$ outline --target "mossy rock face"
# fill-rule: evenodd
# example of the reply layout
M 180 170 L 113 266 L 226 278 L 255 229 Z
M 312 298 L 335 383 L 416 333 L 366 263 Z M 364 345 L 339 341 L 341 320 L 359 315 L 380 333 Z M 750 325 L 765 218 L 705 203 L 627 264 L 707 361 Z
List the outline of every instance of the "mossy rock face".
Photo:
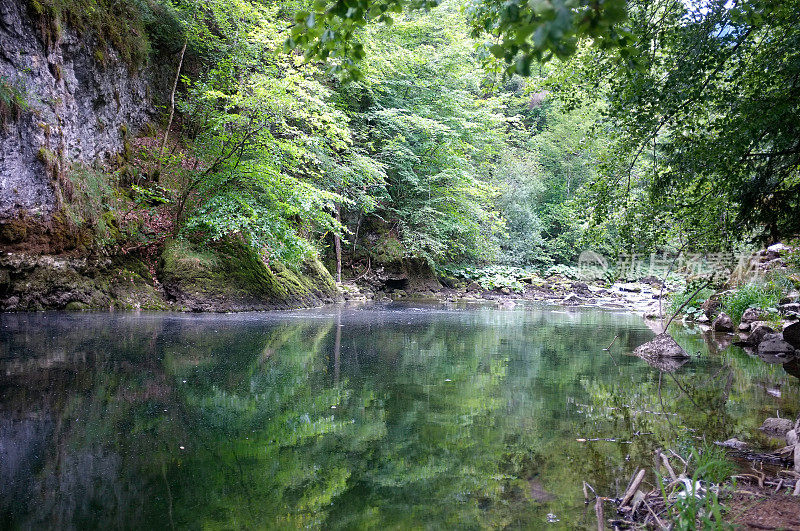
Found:
M 302 272 L 296 272 L 277 262 L 272 262 L 269 266 L 251 249 L 238 241 L 225 241 L 200 249 L 183 240 L 174 240 L 167 243 L 161 257 L 159 273 L 167 296 L 184 309 L 195 311 L 236 311 L 291 308 L 314 306 L 333 299 L 337 292 L 332 277 L 316 259 L 303 265 Z
M 0 311 L 23 311 L 97 309 L 170 309 L 169 305 L 154 286 L 146 265 L 139 260 L 129 257 L 115 259 L 105 258 L 83 258 L 43 255 L 31 255 L 20 253 L 10 253 L 0 256 Z
M 21 242 L 25 240 L 27 235 L 27 227 L 24 221 L 25 220 L 14 219 L 1 223 L 0 224 L 0 243 L 8 243 L 12 244 Z

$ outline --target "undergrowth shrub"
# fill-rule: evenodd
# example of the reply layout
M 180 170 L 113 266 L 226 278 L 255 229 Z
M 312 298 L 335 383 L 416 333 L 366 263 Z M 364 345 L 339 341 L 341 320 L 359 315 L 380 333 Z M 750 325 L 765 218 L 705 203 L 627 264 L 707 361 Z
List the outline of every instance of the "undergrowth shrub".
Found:
M 665 486 L 669 479 L 660 478 L 659 482 L 663 499 L 668 506 L 674 500 L 670 510 L 672 514 L 672 529 L 678 530 L 711 529 L 731 529 L 732 527 L 723 520 L 723 508 L 719 500 L 722 485 L 735 473 L 735 467 L 727 458 L 723 449 L 707 444 L 699 448 L 690 447 L 684 451 L 684 458 L 690 468 L 691 476 L 674 487 L 678 491 L 668 492 Z
M 505 288 L 518 292 L 524 291 L 524 287 L 523 280 L 528 280 L 538 277 L 537 270 L 530 268 L 525 268 L 510 266 L 500 266 L 497 265 L 480 268 L 469 266 L 438 266 L 439 272 L 454 277 L 476 282 L 481 285 L 484 289 L 491 290 Z
M 749 283 L 722 297 L 721 302 L 724 310 L 735 322 L 739 322 L 745 310 L 751 307 L 764 310 L 777 307 L 781 298 L 789 291 L 790 286 L 782 275 L 773 275 L 765 281 Z

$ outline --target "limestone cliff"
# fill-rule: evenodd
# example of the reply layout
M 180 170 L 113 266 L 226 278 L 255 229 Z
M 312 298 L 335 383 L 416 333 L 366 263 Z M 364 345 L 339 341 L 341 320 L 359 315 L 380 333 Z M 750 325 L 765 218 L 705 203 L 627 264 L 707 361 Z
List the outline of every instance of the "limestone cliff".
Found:
M 136 131 L 153 116 L 156 74 L 153 67 L 135 68 L 123 61 L 111 46 L 102 47 L 90 33 L 80 35 L 67 25 L 61 24 L 54 30 L 46 20 L 31 12 L 27 2 L 18 0 L 0 0 L 0 90 L 14 94 L 18 101 L 5 105 L 0 130 L 0 222 L 22 214 L 47 220 L 58 208 L 64 182 L 63 173 L 73 161 L 91 165 L 105 162 L 123 150 L 126 135 Z
M 159 121 L 157 102 L 163 101 L 176 67 L 169 61 L 147 60 L 147 52 L 134 61 L 124 47 L 115 48 L 102 38 L 103 26 L 77 31 L 51 10 L 62 4 L 50 2 L 51 12 L 40 1 L 0 0 L 0 311 L 21 311 L 59 309 L 169 309 L 203 311 L 235 311 L 317 305 L 338 296 L 329 273 L 313 259 L 302 271 L 291 271 L 278 263 L 268 267 L 253 249 L 242 247 L 235 253 L 208 249 L 199 255 L 184 244 L 154 245 L 137 254 L 118 244 L 108 242 L 118 230 L 118 212 L 80 203 L 75 177 L 89 173 L 113 196 L 127 194 L 110 178 L 115 168 L 130 157 L 131 141 L 146 124 Z M 133 35 L 129 39 L 147 50 L 148 38 L 120 20 L 112 21 Z

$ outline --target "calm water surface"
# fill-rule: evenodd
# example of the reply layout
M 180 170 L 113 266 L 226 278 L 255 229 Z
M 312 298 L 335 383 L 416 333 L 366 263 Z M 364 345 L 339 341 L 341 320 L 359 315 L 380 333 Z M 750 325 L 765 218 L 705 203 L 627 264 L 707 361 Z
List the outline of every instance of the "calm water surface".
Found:
M 800 401 L 797 380 L 733 348 L 704 343 L 700 335 L 680 330 L 679 341 L 698 357 L 673 372 L 664 372 L 627 353 L 654 335 L 637 316 L 602 311 L 479 307 L 455 309 L 434 306 L 378 305 L 355 309 L 337 308 L 291 312 L 225 315 L 139 314 L 0 314 L 0 528 L 24 529 L 159 528 L 170 529 L 363 528 L 591 528 L 595 513 L 584 507 L 581 486 L 584 479 L 605 495 L 617 495 L 638 466 L 652 467 L 652 450 L 663 444 L 699 444 L 732 436 L 751 438 L 764 416 L 795 413 Z

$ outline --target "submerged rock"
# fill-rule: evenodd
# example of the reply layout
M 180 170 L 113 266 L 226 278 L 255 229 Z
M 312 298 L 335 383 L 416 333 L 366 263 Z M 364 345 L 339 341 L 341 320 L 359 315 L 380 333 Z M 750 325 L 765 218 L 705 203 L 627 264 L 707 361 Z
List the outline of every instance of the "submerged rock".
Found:
M 721 446 L 732 448 L 738 450 L 743 451 L 748 449 L 747 443 L 738 439 L 734 437 L 727 440 L 721 443 L 717 443 Z
M 800 379 L 800 358 L 796 358 L 788 362 L 783 364 L 783 369 L 784 367 L 785 372 L 799 379 Z
M 783 340 L 782 334 L 776 333 L 766 334 L 758 345 L 757 351 L 760 358 L 769 363 L 784 363 L 794 358 L 795 354 L 795 349 L 787 342 Z

